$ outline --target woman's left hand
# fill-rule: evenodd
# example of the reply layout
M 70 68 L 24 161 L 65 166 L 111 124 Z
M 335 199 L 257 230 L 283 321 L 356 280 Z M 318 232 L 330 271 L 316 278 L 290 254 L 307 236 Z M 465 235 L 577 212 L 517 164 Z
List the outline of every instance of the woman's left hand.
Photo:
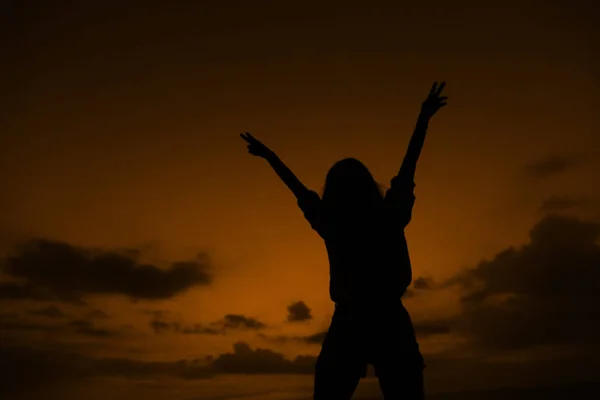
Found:
M 438 86 L 437 80 L 433 84 L 428 96 L 422 105 L 421 110 L 421 116 L 425 117 L 426 119 L 430 119 L 440 108 L 444 107 L 447 103 L 447 96 L 441 96 L 442 91 L 445 86 L 445 82 L 443 82 Z

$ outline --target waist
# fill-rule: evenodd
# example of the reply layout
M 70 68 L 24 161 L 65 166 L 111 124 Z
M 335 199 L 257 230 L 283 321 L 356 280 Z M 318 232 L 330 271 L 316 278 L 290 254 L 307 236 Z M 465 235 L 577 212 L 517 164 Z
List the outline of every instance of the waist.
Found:
M 346 311 L 364 311 L 372 314 L 389 312 L 387 310 L 406 310 L 402 300 L 401 296 L 383 296 L 375 298 L 360 298 L 356 297 L 341 299 L 335 302 L 335 310 Z
M 379 332 L 384 331 L 395 332 L 402 336 L 400 333 L 405 332 L 403 333 L 410 336 L 414 334 L 414 330 L 409 313 L 400 300 L 383 303 L 336 303 L 333 318 L 336 321 L 350 324 L 361 331 L 365 329 L 368 331 L 374 330 Z
M 349 274 L 332 275 L 330 281 L 330 295 L 333 302 L 337 304 L 346 305 L 385 306 L 393 306 L 402 305 L 402 299 L 411 281 L 410 270 L 402 276 L 401 274 L 376 278 L 365 276 L 352 276 Z

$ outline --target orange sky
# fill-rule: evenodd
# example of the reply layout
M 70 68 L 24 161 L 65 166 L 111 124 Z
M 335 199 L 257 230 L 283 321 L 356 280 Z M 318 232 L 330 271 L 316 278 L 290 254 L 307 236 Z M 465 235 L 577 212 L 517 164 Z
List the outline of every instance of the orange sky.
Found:
M 328 167 L 344 156 L 362 159 L 379 182 L 387 186 L 400 165 L 420 106 L 433 80 L 446 80 L 449 103 L 432 121 L 416 177 L 416 206 L 407 233 L 415 277 L 427 277 L 433 288 L 418 290 L 405 302 L 416 324 L 458 320 L 447 332 L 420 336 L 425 359 L 471 353 L 500 362 L 482 329 L 471 329 L 466 317 L 472 310 L 460 305 L 461 289 L 438 286 L 508 248 L 529 243 L 529 231 L 549 212 L 575 218 L 541 227 L 568 239 L 568 229 L 600 219 L 597 103 L 599 59 L 598 8 L 593 1 L 451 2 L 403 5 L 398 2 L 280 2 L 219 2 L 105 1 L 93 5 L 70 1 L 26 7 L 13 0 L 2 6 L 1 40 L 4 49 L 0 117 L 0 240 L 8 253 L 19 239 L 42 238 L 84 248 L 139 249 L 143 260 L 163 268 L 170 262 L 193 259 L 199 252 L 209 254 L 211 281 L 156 300 L 128 299 L 120 289 L 83 293 L 84 306 L 58 301 L 15 300 L 0 292 L 3 316 L 0 347 L 62 348 L 90 357 L 116 357 L 146 361 L 192 359 L 230 352 L 237 341 L 278 352 L 292 359 L 299 354 L 316 355 L 320 346 L 293 339 L 324 331 L 333 308 L 328 296 L 327 256 L 320 238 L 309 228 L 290 193 L 265 163 L 248 155 L 239 133 L 248 130 L 274 150 L 307 186 L 320 192 Z M 188 326 L 222 321 L 226 314 L 242 315 L 267 325 L 262 329 L 233 329 L 222 335 L 184 334 L 171 326 L 166 332 L 155 333 L 149 324 L 158 309 L 163 322 Z M 64 315 L 53 321 L 84 320 L 98 329 L 120 332 L 117 336 L 54 331 L 29 313 L 53 305 Z M 509 361 L 532 366 L 547 354 L 570 354 L 564 347 L 540 350 L 537 345 L 555 346 L 535 337 L 531 343 L 500 351 Z M 481 368 L 471 363 L 459 377 L 449 375 L 445 357 L 440 368 L 431 367 L 430 390 L 463 389 Z M 288 323 L 288 305 L 300 300 L 311 309 L 312 320 Z M 479 386 L 500 386 L 512 383 L 509 372 L 499 372 Z M 206 400 L 220 392 L 219 377 L 209 379 L 215 391 L 195 395 Z M 17 328 L 8 314 L 44 326 Z M 109 317 L 86 320 L 88 312 L 99 309 Z M 520 293 L 515 286 L 489 293 L 500 295 Z M 28 271 L 5 276 L 33 281 Z M 561 346 L 577 346 L 578 340 L 561 338 Z M 169 383 L 163 396 L 180 396 Z M 590 304 L 594 297 L 574 300 L 571 304 Z M 299 384 L 310 393 L 310 375 Z M 127 385 L 122 398 L 137 393 Z M 555 302 L 535 303 L 538 310 Z M 84 392 L 94 385 L 78 383 Z M 571 380 L 561 369 L 556 376 Z

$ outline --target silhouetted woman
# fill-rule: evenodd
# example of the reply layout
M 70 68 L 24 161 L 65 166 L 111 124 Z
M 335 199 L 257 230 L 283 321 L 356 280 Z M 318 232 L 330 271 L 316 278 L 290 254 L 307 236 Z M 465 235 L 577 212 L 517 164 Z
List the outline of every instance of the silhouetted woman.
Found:
M 404 229 L 410 221 L 414 202 L 414 175 L 430 118 L 446 103 L 446 97 L 439 97 L 446 83 L 435 82 L 422 108 L 399 173 L 391 180 L 391 187 L 384 195 L 368 169 L 359 160 L 348 158 L 337 162 L 328 172 L 322 197 L 305 187 L 274 153 L 249 133 L 242 134 L 251 154 L 265 158 L 297 198 L 299 206 L 313 229 L 324 239 L 330 264 L 330 296 L 335 305 L 335 310 L 316 365 L 314 392 L 314 400 L 350 400 L 361 378 L 366 376 L 367 363 L 373 365 L 385 399 L 423 400 L 424 396 L 423 371 L 425 365 L 415 335 L 411 319 L 401 300 L 412 279 L 411 266 Z

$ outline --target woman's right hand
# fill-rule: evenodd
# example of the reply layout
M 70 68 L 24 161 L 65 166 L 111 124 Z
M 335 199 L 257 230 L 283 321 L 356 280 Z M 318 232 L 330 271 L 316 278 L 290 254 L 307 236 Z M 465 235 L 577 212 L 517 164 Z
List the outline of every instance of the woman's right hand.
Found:
M 245 140 L 248 144 L 248 149 L 249 153 L 255 156 L 266 158 L 273 152 L 261 142 L 252 136 L 248 131 L 244 133 L 240 134 L 241 138 Z

